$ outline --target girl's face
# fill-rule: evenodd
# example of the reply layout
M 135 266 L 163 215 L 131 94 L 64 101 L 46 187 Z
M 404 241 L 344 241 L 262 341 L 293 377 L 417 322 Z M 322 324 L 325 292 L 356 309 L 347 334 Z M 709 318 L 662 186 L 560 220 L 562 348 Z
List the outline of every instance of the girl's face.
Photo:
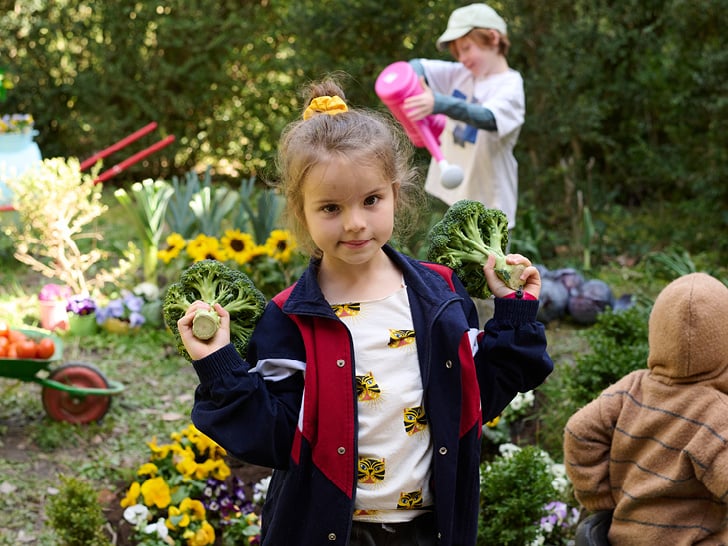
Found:
M 381 248 L 391 237 L 393 230 L 396 192 L 392 181 L 384 178 L 381 168 L 374 162 L 366 164 L 335 156 L 312 167 L 302 185 L 304 218 L 312 240 L 323 253 L 323 263 L 338 266 L 363 266 L 379 255 Z
M 455 50 L 457 53 L 457 60 L 463 64 L 476 78 L 490 74 L 498 57 L 498 43 L 497 38 L 492 46 L 486 46 L 476 42 L 471 36 L 467 36 L 455 39 Z

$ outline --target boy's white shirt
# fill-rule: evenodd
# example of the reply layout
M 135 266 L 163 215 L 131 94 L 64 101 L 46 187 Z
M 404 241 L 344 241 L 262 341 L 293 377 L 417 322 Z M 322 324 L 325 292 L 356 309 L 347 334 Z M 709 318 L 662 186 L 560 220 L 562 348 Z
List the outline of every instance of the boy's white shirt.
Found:
M 468 102 L 475 102 L 489 109 L 496 119 L 498 131 L 477 130 L 474 143 L 468 142 L 461 144 L 455 142 L 454 130 L 465 123 L 448 118 L 445 129 L 440 137 L 442 153 L 448 163 L 460 166 L 466 175 L 463 181 L 457 188 L 449 189 L 443 186 L 440 179 L 441 173 L 438 163 L 433 159 L 430 166 L 425 186 L 426 191 L 450 205 L 459 200 L 468 199 L 480 201 L 490 208 L 503 209 L 509 220 L 509 229 L 515 226 L 518 190 L 518 165 L 513 153 L 525 116 L 525 95 L 522 75 L 510 68 L 505 72 L 477 79 L 461 63 L 437 60 L 421 59 L 429 86 L 434 92 L 449 96 L 456 90 L 463 94 Z

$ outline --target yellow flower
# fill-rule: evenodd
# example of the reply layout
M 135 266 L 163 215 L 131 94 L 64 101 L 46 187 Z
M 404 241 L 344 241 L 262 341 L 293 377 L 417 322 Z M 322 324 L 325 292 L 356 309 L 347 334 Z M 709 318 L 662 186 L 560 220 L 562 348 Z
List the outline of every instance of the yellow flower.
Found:
M 225 251 L 228 258 L 233 260 L 239 264 L 244 264 L 250 259 L 251 251 L 255 245 L 253 238 L 250 234 L 242 232 L 236 229 L 234 230 L 226 230 L 224 235 L 221 240 L 221 246 Z
M 486 426 L 490 428 L 495 428 L 498 424 L 500 420 L 500 415 L 491 420 L 486 423 Z
M 166 521 L 166 526 L 173 531 L 179 528 L 187 528 L 191 522 L 191 519 L 188 513 L 181 509 L 183 507 L 170 506 L 168 512 L 168 517 Z
M 267 252 L 271 257 L 283 263 L 287 263 L 290 260 L 292 252 L 296 247 L 296 243 L 291 234 L 288 230 L 281 230 L 272 230 L 265 244 Z
M 145 463 L 137 470 L 137 475 L 141 476 L 143 475 L 147 475 L 151 477 L 155 477 L 158 471 L 158 467 L 153 463 Z
M 175 469 L 187 480 L 192 479 L 198 471 L 198 463 L 196 463 L 194 454 L 190 452 L 183 455 L 175 460 Z
M 225 251 L 220 248 L 220 242 L 215 238 L 204 234 L 200 234 L 187 244 L 187 255 L 196 262 L 206 259 L 216 259 L 224 262 L 227 258 Z
M 124 498 L 120 502 L 121 508 L 126 508 L 137 504 L 139 496 L 141 492 L 140 485 L 138 482 L 133 482 L 129 488 Z
M 157 477 L 145 481 L 141 486 L 141 492 L 143 496 L 145 505 L 149 507 L 156 506 L 162 509 L 167 507 L 171 501 L 171 495 L 169 487 L 163 478 Z
M 180 505 L 180 509 L 186 513 L 190 513 L 194 520 L 205 520 L 206 516 L 206 511 L 204 505 L 200 500 L 188 498 L 183 499 Z
M 171 446 L 168 445 L 158 446 L 156 436 L 151 441 L 147 443 L 152 453 L 152 460 L 160 460 L 166 458 L 171 450 Z
M 165 264 L 169 264 L 173 259 L 177 258 L 186 245 L 187 244 L 184 238 L 178 233 L 171 233 L 166 239 L 167 247 L 158 251 L 157 255 Z
M 188 530 L 183 534 L 183 538 L 186 539 L 187 546 L 205 546 L 213 544 L 215 540 L 215 533 L 214 528 L 206 521 L 202 521 L 201 528 L 193 532 L 192 530 Z

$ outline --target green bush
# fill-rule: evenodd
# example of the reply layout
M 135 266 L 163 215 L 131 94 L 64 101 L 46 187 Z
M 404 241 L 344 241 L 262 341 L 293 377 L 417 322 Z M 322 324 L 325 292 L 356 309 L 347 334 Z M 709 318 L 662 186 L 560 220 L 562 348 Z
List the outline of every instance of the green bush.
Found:
M 556 455 L 562 453 L 563 429 L 567 420 L 573 413 L 599 395 L 602 390 L 623 376 L 634 370 L 646 367 L 648 348 L 647 330 L 650 306 L 642 303 L 620 312 L 608 310 L 597 315 L 597 323 L 579 333 L 587 342 L 589 350 L 576 354 L 573 362 L 557 362 L 556 370 L 539 389 L 541 397 L 537 417 L 541 425 L 541 445 L 550 453 Z
M 554 464 L 546 452 L 535 446 L 520 448 L 507 444 L 501 448 L 503 454 L 481 465 L 480 516 L 478 534 L 478 544 L 503 546 L 516 545 L 520 546 L 532 543 L 539 535 L 550 534 L 552 542 L 560 534 L 568 535 L 572 531 L 571 527 L 575 522 L 576 517 L 567 517 L 563 528 L 546 530 L 541 528 L 541 520 L 548 515 L 547 506 L 551 503 L 561 499 L 566 495 L 555 486 L 559 483 L 565 484 L 563 477 L 555 475 Z
M 76 478 L 61 476 L 62 486 L 58 494 L 50 499 L 47 508 L 48 523 L 57 533 L 59 546 L 109 546 L 111 543 L 102 530 L 106 520 L 97 498 L 97 493 L 91 485 Z

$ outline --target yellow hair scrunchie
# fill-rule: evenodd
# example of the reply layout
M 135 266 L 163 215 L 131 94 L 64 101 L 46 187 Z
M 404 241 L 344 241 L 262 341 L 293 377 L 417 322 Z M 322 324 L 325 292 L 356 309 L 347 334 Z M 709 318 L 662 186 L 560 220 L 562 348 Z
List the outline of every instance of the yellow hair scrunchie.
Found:
M 344 101 L 338 96 L 320 96 L 313 99 L 303 114 L 303 119 L 306 120 L 319 113 L 325 113 L 329 115 L 334 115 L 348 111 L 348 108 Z

